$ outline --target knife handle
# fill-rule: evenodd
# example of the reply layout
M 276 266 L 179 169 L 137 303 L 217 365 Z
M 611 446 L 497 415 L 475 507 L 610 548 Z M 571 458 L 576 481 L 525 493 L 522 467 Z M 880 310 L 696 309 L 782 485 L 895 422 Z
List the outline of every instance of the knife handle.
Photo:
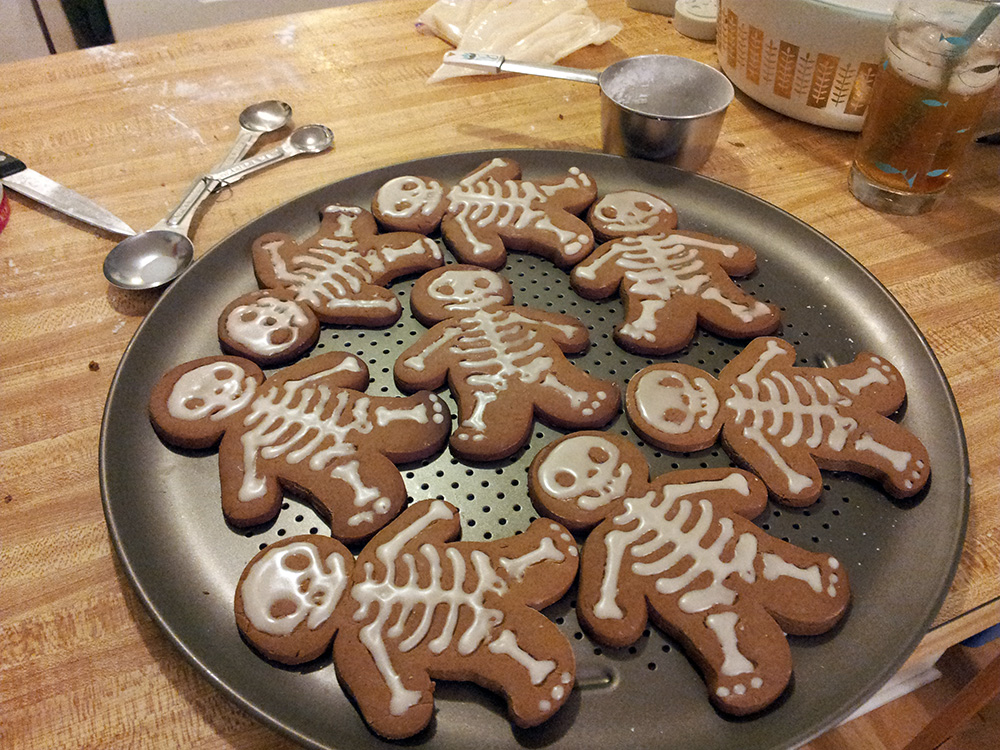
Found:
M 26 169 L 26 165 L 21 161 L 15 157 L 1 150 L 0 151 L 0 179 L 4 178 L 22 171 Z

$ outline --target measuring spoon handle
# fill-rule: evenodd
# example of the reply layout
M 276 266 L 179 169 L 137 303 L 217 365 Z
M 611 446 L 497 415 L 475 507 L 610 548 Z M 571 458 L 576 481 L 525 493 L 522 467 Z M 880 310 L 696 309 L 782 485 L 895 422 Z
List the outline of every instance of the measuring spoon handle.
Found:
M 167 227 L 177 229 L 186 234 L 194 211 L 206 197 L 219 187 L 219 183 L 215 181 L 207 181 L 203 178 L 198 178 L 189 188 L 183 199 L 165 220 Z M 255 131 L 240 126 L 240 131 L 229 152 L 224 159 L 215 166 L 212 171 L 226 169 L 243 158 L 250 150 L 263 133 Z M 188 223 L 181 226 L 186 218 Z

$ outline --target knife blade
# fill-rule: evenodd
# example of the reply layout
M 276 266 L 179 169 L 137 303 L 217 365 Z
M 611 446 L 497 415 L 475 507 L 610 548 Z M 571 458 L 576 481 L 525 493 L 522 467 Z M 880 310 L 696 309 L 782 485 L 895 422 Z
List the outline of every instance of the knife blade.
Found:
M 7 187 L 27 197 L 74 218 L 113 233 L 129 236 L 135 235 L 135 231 L 124 222 L 109 211 L 90 199 L 30 169 L 20 160 L 0 149 L 0 181 Z

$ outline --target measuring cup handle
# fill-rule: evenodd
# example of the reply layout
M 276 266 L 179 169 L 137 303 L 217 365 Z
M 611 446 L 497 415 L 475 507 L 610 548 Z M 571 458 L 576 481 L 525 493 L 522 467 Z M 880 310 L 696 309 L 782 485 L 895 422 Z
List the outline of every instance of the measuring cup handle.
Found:
M 444 55 L 443 62 L 447 64 L 490 71 L 533 75 L 598 85 L 600 81 L 600 73 L 585 69 L 539 63 L 509 60 L 500 55 L 486 53 L 455 51 L 449 51 Z

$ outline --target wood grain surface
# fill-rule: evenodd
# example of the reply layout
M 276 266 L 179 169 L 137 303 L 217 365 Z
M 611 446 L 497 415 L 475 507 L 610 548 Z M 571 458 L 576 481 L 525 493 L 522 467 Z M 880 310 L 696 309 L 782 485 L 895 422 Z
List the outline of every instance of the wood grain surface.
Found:
M 386 0 L 74 52 L 0 66 L 0 147 L 22 158 L 29 166 L 97 200 L 139 230 L 166 216 L 192 179 L 222 159 L 237 131 L 236 115 L 248 102 L 277 97 L 294 105 L 296 123 L 323 122 L 336 130 L 336 150 L 265 171 L 208 201 L 193 225 L 199 254 L 267 210 L 329 182 L 395 162 L 469 149 L 549 148 L 597 151 L 600 147 L 598 91 L 592 86 L 521 76 L 461 79 L 426 86 L 448 45 L 414 30 L 414 21 L 431 0 Z M 117 364 L 136 327 L 158 297 L 157 292 L 123 292 L 107 285 L 100 265 L 116 239 L 10 193 L 11 219 L 0 239 L 0 687 L 3 702 L 0 745 L 5 748 L 280 748 L 292 744 L 235 707 L 185 661 L 150 619 L 117 562 L 102 512 L 97 466 L 102 409 Z M 867 267 L 890 289 L 927 337 L 950 380 L 964 422 L 972 468 L 972 502 L 967 541 L 952 589 L 929 637 L 944 645 L 996 623 L 1000 596 L 1000 472 L 998 332 L 1000 325 L 1000 154 L 996 146 L 974 145 L 947 196 L 931 214 L 910 218 L 882 215 L 858 204 L 846 190 L 847 172 L 857 135 L 809 126 L 768 110 L 740 94 L 730 109 L 718 145 L 701 173 L 759 196 L 825 233 Z M 610 43 L 576 52 L 566 63 L 598 69 L 626 56 L 655 52 L 681 54 L 715 64 L 715 45 L 683 39 L 665 17 L 632 11 L 623 0 L 590 0 L 599 17 L 620 20 L 624 28 Z

